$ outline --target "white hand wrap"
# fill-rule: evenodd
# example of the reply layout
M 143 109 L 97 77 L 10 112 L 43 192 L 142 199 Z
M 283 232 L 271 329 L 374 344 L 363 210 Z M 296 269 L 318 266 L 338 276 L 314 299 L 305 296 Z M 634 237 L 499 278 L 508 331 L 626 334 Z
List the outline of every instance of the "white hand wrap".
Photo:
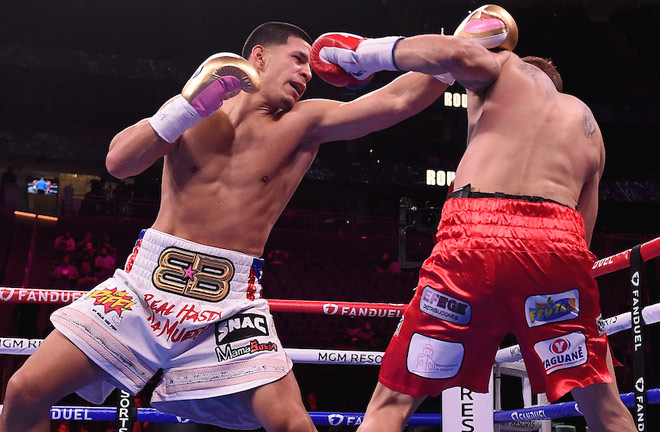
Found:
M 384 70 L 391 71 L 398 71 L 394 59 L 394 49 L 397 43 L 403 38 L 399 36 L 391 36 L 382 38 L 366 39 L 359 44 L 356 50 L 358 61 L 363 68 L 371 72 L 371 73 Z
M 361 80 L 366 79 L 375 73 L 382 70 L 394 71 L 398 70 L 394 62 L 393 50 L 397 42 L 403 38 L 396 36 L 371 39 L 365 39 L 361 41 L 354 50 L 346 48 L 334 46 L 325 46 L 320 49 L 319 56 L 322 61 L 328 63 L 338 65 L 354 78 Z M 354 35 L 337 33 L 344 36 L 358 38 Z
M 182 135 L 184 131 L 192 127 L 203 118 L 182 95 L 178 95 L 159 110 L 156 114 L 149 118 L 149 122 L 156 133 L 164 140 L 169 143 L 173 143 Z

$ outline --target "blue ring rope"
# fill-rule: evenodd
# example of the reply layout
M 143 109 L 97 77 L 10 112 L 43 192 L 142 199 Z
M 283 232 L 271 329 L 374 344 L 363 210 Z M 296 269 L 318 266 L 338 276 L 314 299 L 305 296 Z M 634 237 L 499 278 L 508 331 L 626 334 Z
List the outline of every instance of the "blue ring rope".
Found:
M 566 402 L 544 406 L 537 406 L 512 410 L 499 411 L 494 413 L 494 423 L 508 422 L 557 419 L 582 415 L 578 410 L 575 402 Z M 51 410 L 51 420 L 102 421 L 116 421 L 116 407 L 93 407 L 53 406 Z M 334 412 L 309 412 L 315 426 L 353 426 L 358 425 L 362 422 L 364 413 Z M 137 421 L 142 421 L 156 423 L 195 423 L 187 419 L 163 413 L 153 408 L 137 408 Z M 412 426 L 425 426 L 438 425 L 442 423 L 442 414 L 413 414 L 408 424 Z M 647 403 L 656 405 L 660 404 L 660 388 L 647 390 Z M 621 399 L 627 408 L 635 407 L 634 393 L 621 394 Z M 0 404 L 0 414 L 2 409 Z

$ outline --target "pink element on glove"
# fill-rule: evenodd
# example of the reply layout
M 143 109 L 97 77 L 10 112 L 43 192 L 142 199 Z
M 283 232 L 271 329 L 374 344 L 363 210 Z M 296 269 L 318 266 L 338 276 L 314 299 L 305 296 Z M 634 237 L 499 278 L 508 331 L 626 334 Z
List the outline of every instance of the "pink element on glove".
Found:
M 477 33 L 488 32 L 499 29 L 506 29 L 505 24 L 501 20 L 494 18 L 485 18 L 473 20 L 467 23 L 463 30 L 464 32 L 473 33 Z
M 240 80 L 233 76 L 224 76 L 214 81 L 198 94 L 190 103 L 197 112 L 203 117 L 207 117 L 219 109 L 222 104 L 224 99 L 229 95 L 239 92 L 242 88 Z

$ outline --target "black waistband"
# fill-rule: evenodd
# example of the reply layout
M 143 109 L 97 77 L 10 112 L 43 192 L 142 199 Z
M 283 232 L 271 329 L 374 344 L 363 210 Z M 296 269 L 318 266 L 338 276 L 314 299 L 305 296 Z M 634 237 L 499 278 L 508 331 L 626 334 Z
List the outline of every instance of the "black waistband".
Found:
M 524 195 L 518 195 L 508 194 L 500 192 L 490 193 L 474 191 L 471 190 L 471 183 L 466 185 L 457 189 L 456 189 L 448 195 L 448 198 L 488 198 L 511 199 L 522 200 L 532 202 L 548 202 L 558 204 L 570 208 L 571 207 L 556 201 L 538 196 Z

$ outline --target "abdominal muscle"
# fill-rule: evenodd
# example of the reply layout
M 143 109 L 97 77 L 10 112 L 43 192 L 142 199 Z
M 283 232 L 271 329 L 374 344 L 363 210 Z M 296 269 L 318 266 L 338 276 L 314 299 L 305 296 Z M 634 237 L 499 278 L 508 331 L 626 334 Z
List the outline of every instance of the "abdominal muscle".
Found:
M 160 209 L 153 228 L 197 243 L 240 252 L 255 256 L 261 255 L 271 230 L 295 190 L 290 187 L 291 182 L 284 174 L 272 179 L 265 178 L 263 173 L 241 164 L 234 166 L 221 158 L 214 159 L 209 155 L 206 163 L 199 172 L 189 176 L 180 166 L 173 167 L 166 161 L 163 176 Z

